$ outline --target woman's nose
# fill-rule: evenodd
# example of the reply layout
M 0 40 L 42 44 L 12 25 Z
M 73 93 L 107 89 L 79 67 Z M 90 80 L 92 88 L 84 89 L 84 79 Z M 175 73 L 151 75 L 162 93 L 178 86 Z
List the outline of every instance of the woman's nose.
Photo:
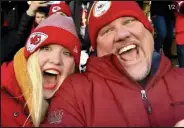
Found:
M 51 55 L 50 58 L 50 62 L 56 65 L 62 65 L 63 63 L 63 59 L 60 53 L 55 53 Z

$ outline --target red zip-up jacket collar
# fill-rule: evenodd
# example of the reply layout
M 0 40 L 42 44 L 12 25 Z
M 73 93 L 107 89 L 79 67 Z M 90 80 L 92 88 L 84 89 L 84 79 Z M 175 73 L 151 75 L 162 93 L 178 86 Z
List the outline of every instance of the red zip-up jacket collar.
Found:
M 89 58 L 88 61 L 87 68 L 87 72 L 89 72 L 97 74 L 100 76 L 101 76 L 106 79 L 110 79 L 110 80 L 118 82 L 116 83 L 122 82 L 126 84 L 128 88 L 136 89 L 135 88 L 134 86 L 128 86 L 133 84 L 131 83 L 138 85 L 139 88 L 137 89 L 140 89 L 139 83 L 134 81 L 128 74 L 124 68 L 121 65 L 118 59 L 115 55 L 111 54 L 100 58 L 94 56 Z M 157 80 L 164 76 L 166 72 L 168 72 L 171 68 L 171 63 L 168 58 L 167 58 L 163 55 L 161 55 L 161 60 L 158 69 L 153 77 L 148 80 L 148 86 L 145 88 L 147 89 L 151 88 Z M 121 81 L 122 77 L 124 77 L 130 80 L 125 81 Z M 102 71 L 103 68 L 103 73 Z M 97 62 L 99 63 L 96 63 Z M 112 68 L 109 68 L 110 67 Z

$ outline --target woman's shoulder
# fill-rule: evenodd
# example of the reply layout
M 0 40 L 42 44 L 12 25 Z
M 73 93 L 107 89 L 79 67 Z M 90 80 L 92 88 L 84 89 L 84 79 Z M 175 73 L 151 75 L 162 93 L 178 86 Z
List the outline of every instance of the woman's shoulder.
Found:
M 1 89 L 4 89 L 13 96 L 16 97 L 20 97 L 22 94 L 17 82 L 14 70 L 13 61 L 12 61 L 8 63 L 6 62 L 4 62 L 1 66 Z M 22 101 L 22 98 L 21 99 Z
M 23 126 L 25 122 L 28 117 L 26 113 L 24 111 L 24 104 L 23 104 L 15 97 L 14 97 L 10 94 L 4 89 L 1 89 L 1 103 L 2 101 L 1 109 L 1 113 L 2 121 L 1 126 L 7 127 L 11 126 L 10 127 L 18 126 L 21 127 Z M 26 125 L 27 127 L 27 125 L 31 126 L 32 125 L 31 122 L 27 122 Z

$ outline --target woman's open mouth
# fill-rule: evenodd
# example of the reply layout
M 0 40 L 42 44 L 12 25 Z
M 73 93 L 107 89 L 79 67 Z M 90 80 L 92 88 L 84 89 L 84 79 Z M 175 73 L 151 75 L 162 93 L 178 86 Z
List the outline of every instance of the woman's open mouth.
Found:
M 53 69 L 49 68 L 51 69 L 47 69 L 43 71 L 43 88 L 47 90 L 54 90 L 56 88 L 59 78 L 59 77 L 61 73 L 59 70 L 55 69 L 51 68 Z

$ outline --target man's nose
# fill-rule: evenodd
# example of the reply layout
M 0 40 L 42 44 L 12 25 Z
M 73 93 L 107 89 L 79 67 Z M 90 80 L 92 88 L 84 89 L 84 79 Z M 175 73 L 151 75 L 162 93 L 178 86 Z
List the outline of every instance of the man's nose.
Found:
M 123 27 L 119 27 L 116 31 L 116 33 L 114 41 L 117 42 L 123 41 L 130 36 L 130 32 L 125 28 Z

